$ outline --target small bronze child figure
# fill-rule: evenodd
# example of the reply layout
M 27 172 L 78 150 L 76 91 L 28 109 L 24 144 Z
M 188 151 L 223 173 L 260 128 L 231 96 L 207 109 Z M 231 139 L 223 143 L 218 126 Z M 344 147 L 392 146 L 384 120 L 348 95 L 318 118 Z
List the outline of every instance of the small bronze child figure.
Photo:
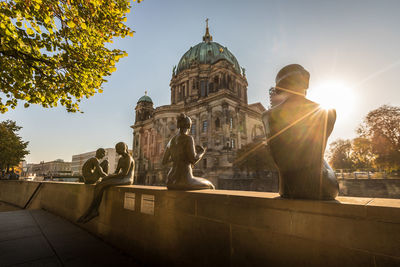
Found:
M 192 169 L 192 165 L 194 165 L 199 161 L 200 161 L 206 151 L 204 148 L 195 144 L 192 136 L 188 135 L 192 122 L 190 118 L 184 114 L 177 117 L 177 126 L 179 129 L 179 133 L 170 140 L 165 151 L 162 162 L 164 165 L 172 161 L 172 167 L 169 172 L 167 178 L 168 179 L 167 184 L 168 189 L 173 190 L 187 190 L 210 189 L 215 189 L 214 185 L 206 179 L 193 176 Z
M 107 176 L 109 167 L 109 163 L 108 160 L 105 160 L 100 163 L 99 161 L 105 156 L 105 151 L 103 148 L 100 148 L 96 151 L 96 155 L 85 162 L 82 168 L 82 173 L 85 184 L 91 184 L 96 183 L 98 179 L 102 177 Z
M 279 192 L 282 197 L 291 198 L 320 199 L 334 199 L 338 194 L 338 183 L 334 172 L 324 159 L 324 154 L 327 140 L 333 129 L 336 118 L 336 110 L 324 110 L 316 103 L 305 98 L 309 83 L 310 74 L 301 66 L 297 64 L 292 64 L 281 69 L 276 78 L 276 85 L 271 96 L 271 108 L 263 114 L 263 122 L 266 130 L 267 140 L 274 161 L 279 171 Z

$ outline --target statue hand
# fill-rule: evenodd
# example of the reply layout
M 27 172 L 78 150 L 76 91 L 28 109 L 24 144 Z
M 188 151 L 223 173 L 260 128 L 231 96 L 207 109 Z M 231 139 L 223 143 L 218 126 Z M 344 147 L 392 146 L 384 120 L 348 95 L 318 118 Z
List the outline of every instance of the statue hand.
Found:
M 201 154 L 205 153 L 206 149 L 206 148 L 201 147 L 203 146 L 197 145 L 196 144 L 195 149 L 197 154 Z

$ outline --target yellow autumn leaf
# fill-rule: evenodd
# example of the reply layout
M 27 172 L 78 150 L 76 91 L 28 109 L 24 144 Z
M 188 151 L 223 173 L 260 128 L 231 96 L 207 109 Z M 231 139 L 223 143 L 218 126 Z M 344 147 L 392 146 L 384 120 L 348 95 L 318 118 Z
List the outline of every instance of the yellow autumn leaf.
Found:
M 26 32 L 27 32 L 28 35 L 33 35 L 34 33 L 34 32 L 31 28 L 27 28 Z
M 75 27 L 75 23 L 72 21 L 68 21 L 67 24 L 70 28 L 74 28 Z

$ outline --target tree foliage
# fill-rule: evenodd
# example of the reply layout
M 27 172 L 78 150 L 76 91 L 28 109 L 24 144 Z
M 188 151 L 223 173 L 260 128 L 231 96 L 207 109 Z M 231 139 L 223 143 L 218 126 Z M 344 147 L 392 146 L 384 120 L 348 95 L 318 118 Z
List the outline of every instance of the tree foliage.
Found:
M 396 168 L 400 168 L 400 107 L 397 107 L 385 105 L 369 112 L 365 118 L 363 124 L 359 127 L 357 131 L 359 135 L 370 140 L 372 151 L 376 156 L 376 163 L 381 167 L 387 169 Z
M 238 168 L 242 171 L 246 170 L 247 172 L 251 171 L 257 173 L 261 171 L 270 170 L 275 170 L 276 168 L 268 147 L 261 141 L 258 141 L 242 146 L 242 148 L 237 151 L 236 156 L 234 163 L 234 167 Z
M 132 36 L 133 31 L 125 25 L 126 15 L 130 10 L 130 0 L 7 0 L 0 2 L 0 89 L 0 112 L 5 113 L 9 107 L 15 108 L 19 100 L 27 107 L 31 104 L 39 104 L 45 107 L 53 107 L 60 103 L 70 112 L 79 111 L 79 102 L 84 97 L 88 98 L 97 92 L 101 93 L 105 75 L 109 76 L 115 69 L 116 62 L 127 54 L 123 51 L 116 49 L 111 50 L 106 47 L 106 43 L 112 43 L 114 37 Z
M 7 167 L 7 171 L 10 166 L 15 166 L 19 164 L 29 152 L 26 148 L 29 142 L 24 142 L 20 136 L 16 133 L 23 127 L 17 126 L 15 122 L 10 120 L 7 120 L 0 123 L 0 171 Z
M 374 167 L 375 161 L 375 157 L 376 157 L 372 150 L 372 143 L 369 139 L 362 137 L 357 137 L 352 140 L 352 145 L 351 150 L 352 148 L 351 158 L 353 166 L 356 169 L 370 169 Z
M 351 169 L 353 166 L 351 156 L 351 147 L 352 149 L 351 141 L 347 139 L 346 140 L 342 139 L 338 139 L 330 144 L 330 165 L 335 169 Z
M 338 139 L 330 144 L 330 162 L 333 168 L 338 169 L 368 169 L 375 168 L 387 170 L 395 170 L 400 168 L 400 107 L 385 105 L 369 112 L 366 116 L 363 123 L 358 127 L 357 132 L 358 136 L 352 140 L 348 140 Z

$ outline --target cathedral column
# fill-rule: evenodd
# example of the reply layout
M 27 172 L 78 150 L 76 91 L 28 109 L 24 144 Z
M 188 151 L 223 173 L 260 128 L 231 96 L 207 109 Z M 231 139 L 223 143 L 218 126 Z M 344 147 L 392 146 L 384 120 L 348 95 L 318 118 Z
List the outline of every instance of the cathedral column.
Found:
M 200 140 L 200 136 L 202 129 L 200 128 L 202 124 L 200 114 L 199 112 L 196 119 L 196 144 L 199 144 Z

